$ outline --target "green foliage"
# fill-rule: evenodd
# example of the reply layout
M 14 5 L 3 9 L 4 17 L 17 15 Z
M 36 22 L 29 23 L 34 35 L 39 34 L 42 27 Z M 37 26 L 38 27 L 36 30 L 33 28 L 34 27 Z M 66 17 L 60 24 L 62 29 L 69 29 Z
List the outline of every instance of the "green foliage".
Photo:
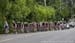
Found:
M 37 21 L 35 22 L 49 21 L 55 21 L 62 20 L 62 18 L 68 18 L 68 17 L 73 15 L 74 13 L 75 15 L 75 1 L 74 0 L 70 1 L 72 0 L 0 0 L 0 30 L 1 32 L 3 28 L 3 24 L 5 20 L 7 20 L 11 28 L 13 26 L 11 26 L 12 24 L 11 23 L 14 18 L 16 21 L 26 22 L 30 22 Z M 13 29 L 9 29 L 11 30 Z
M 0 14 L 0 33 L 3 33 L 3 27 L 4 21 L 2 16 Z
M 14 2 L 12 3 L 11 12 L 13 18 L 19 19 L 27 16 L 27 15 L 30 11 L 30 7 L 29 9 L 26 5 L 26 0 L 16 0 L 14 4 Z
M 36 5 L 35 8 L 36 18 L 42 21 L 47 21 L 47 17 L 52 15 L 55 14 L 55 9 L 49 6 L 45 7 L 46 6 Z M 38 21 L 38 20 L 37 19 L 37 21 Z
M 62 12 L 60 12 L 63 17 L 65 17 L 69 15 L 69 11 L 70 12 L 68 7 L 65 7 L 65 8 L 60 11 Z

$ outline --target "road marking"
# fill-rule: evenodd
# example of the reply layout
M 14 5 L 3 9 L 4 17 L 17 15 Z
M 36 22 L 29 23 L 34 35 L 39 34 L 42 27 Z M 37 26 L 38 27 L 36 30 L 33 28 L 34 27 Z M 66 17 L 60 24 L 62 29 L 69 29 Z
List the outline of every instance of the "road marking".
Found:
M 27 37 L 35 35 L 33 34 L 30 35 L 30 34 L 26 35 L 22 35 L 12 38 L 1 40 L 0 43 L 3 42 L 11 40 L 18 38 Z
M 1 40 L 0 42 L 5 42 L 6 41 L 13 40 L 15 38 L 11 38 L 9 39 Z

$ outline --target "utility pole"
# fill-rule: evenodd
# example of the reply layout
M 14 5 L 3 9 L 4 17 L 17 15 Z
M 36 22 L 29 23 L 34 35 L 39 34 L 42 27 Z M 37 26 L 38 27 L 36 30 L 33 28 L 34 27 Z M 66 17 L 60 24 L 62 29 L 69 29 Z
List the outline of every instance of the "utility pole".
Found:
M 44 4 L 46 7 L 47 3 L 46 5 L 46 0 L 44 0 Z
M 73 0 L 69 0 L 71 1 L 71 13 L 72 17 L 70 18 L 73 18 Z
M 47 6 L 46 1 L 47 0 L 44 0 L 44 6 L 46 7 Z M 47 16 L 45 16 L 46 20 L 44 21 L 47 21 Z

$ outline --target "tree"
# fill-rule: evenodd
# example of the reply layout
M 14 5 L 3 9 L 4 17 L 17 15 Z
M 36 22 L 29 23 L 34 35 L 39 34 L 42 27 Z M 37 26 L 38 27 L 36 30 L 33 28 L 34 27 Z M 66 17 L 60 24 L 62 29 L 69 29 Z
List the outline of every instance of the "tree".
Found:
M 45 7 L 47 6 L 38 5 L 34 7 L 36 8 L 35 9 L 36 19 L 39 19 L 36 21 L 40 20 L 38 21 L 48 21 L 48 17 L 50 17 L 50 16 L 55 14 L 55 9 L 49 6 Z
M 0 0 L 0 33 L 3 33 L 3 29 L 4 21 L 8 19 L 6 17 L 8 16 L 9 12 L 8 12 L 11 6 L 9 3 L 9 0 Z
M 30 12 L 30 8 L 29 8 L 26 6 L 26 0 L 15 0 L 15 2 L 12 3 L 11 12 L 12 15 L 11 16 L 19 21 L 21 20 L 22 21 L 22 19 L 25 19 L 28 13 Z M 24 17 L 24 18 L 23 17 Z M 20 19 L 21 18 L 21 19 Z

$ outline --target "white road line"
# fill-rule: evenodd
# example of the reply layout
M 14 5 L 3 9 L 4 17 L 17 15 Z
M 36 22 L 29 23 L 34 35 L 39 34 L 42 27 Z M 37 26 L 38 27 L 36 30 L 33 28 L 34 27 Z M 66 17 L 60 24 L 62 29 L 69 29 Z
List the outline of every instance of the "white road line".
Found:
M 5 42 L 6 41 L 13 40 L 15 38 L 11 38 L 9 39 L 1 40 L 0 42 Z
M 0 43 L 3 42 L 16 39 L 16 38 L 20 38 L 25 37 L 33 36 L 34 34 L 30 35 L 24 35 L 18 36 L 14 38 L 4 39 L 5 40 L 0 40 Z

